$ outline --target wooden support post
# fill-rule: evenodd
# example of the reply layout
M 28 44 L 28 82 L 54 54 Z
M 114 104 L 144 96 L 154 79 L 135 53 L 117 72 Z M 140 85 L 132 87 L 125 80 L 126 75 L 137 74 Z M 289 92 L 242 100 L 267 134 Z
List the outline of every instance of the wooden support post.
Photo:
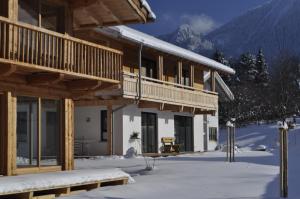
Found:
M 1 100 L 1 136 L 3 156 L 1 159 L 3 161 L 1 171 L 2 174 L 8 176 L 13 175 L 16 168 L 16 97 L 13 96 L 11 92 L 5 92 Z
M 195 77 L 194 73 L 195 69 L 195 67 L 196 66 L 192 65 L 190 67 L 190 83 L 191 81 L 190 86 L 193 87 L 194 87 Z
M 280 196 L 284 198 L 287 198 L 288 196 L 288 130 L 284 128 L 280 128 L 279 130 L 280 144 Z
M 62 162 L 62 166 L 63 170 L 73 170 L 74 168 L 74 103 L 72 99 L 64 99 L 63 106 L 63 118 L 62 116 L 63 126 L 62 124 L 63 129 L 62 131 L 63 136 L 62 144 L 63 142 L 62 153 L 62 158 L 63 156 Z
M 183 63 L 180 61 L 178 61 L 177 68 L 177 82 L 178 84 L 182 84 L 182 71 Z
M 158 78 L 157 76 L 158 80 L 164 81 L 162 80 L 164 80 L 164 76 L 163 72 L 164 68 L 164 57 L 160 55 L 157 57 L 157 72 L 158 70 L 157 74 Z
M 230 135 L 230 127 L 227 127 L 227 146 L 226 150 L 227 154 L 226 152 L 226 158 L 229 163 L 229 149 Z
M 233 137 L 232 135 L 233 139 L 233 162 L 235 162 L 235 145 L 236 133 L 236 129 L 234 124 L 233 129 Z
M 110 106 L 107 106 L 107 151 L 108 155 L 113 155 L 112 141 L 113 139 L 112 135 L 113 131 L 112 126 L 112 105 L 108 105 Z
M 216 86 L 215 75 L 215 71 L 211 70 L 210 74 L 211 72 L 211 90 L 212 92 L 216 92 Z

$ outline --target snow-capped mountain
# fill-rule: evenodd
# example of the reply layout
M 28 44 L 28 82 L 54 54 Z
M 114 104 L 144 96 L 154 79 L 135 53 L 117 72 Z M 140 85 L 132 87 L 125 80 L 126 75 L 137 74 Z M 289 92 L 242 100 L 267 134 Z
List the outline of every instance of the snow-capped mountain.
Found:
M 300 0 L 273 0 L 251 10 L 250 10 L 243 15 L 234 19 L 230 22 L 220 27 L 206 35 L 199 35 L 195 32 L 188 31 L 188 28 L 179 28 L 176 32 L 162 38 L 177 45 L 205 54 L 206 54 L 212 50 L 218 49 L 224 52 L 228 56 L 238 56 L 241 54 L 246 52 L 257 53 L 259 48 L 262 48 L 267 58 L 270 59 L 275 58 L 280 53 L 288 51 L 300 56 Z
M 214 45 L 210 42 L 202 38 L 204 37 L 202 33 L 198 33 L 197 31 L 193 29 L 191 25 L 187 24 L 182 24 L 177 30 L 170 34 L 160 36 L 159 38 L 171 43 L 175 44 L 181 47 L 186 48 L 193 51 L 198 51 L 199 49 L 212 50 Z

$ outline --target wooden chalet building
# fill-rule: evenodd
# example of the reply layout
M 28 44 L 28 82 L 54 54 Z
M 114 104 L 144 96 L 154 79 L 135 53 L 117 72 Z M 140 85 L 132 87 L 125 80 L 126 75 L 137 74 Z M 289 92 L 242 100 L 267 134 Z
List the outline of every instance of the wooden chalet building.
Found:
M 83 29 L 133 23 L 146 23 L 154 20 L 155 16 L 145 0 L 0 0 L 0 147 L 0 175 L 15 175 L 29 173 L 47 172 L 74 169 L 74 100 L 80 100 L 82 96 L 86 95 L 93 91 L 99 92 L 106 88 L 123 85 L 123 52 L 118 49 L 104 45 L 97 41 L 89 42 L 94 39 L 78 37 L 75 33 Z
M 219 95 L 216 89 L 224 90 L 225 96 L 233 100 L 233 95 L 217 73 L 234 74 L 234 70 L 210 59 L 125 26 L 116 26 L 107 28 L 87 29 L 76 31 L 77 36 L 123 51 L 123 60 L 121 82 L 100 91 L 91 92 L 81 96 L 81 100 L 76 102 L 75 119 L 76 154 L 85 156 L 114 154 L 119 155 L 124 155 L 134 149 L 138 154 L 145 153 L 161 153 L 161 137 L 176 137 L 176 142 L 182 146 L 182 151 L 191 152 L 213 150 L 217 144 L 218 130 L 218 109 Z M 139 136 L 133 138 L 134 134 Z

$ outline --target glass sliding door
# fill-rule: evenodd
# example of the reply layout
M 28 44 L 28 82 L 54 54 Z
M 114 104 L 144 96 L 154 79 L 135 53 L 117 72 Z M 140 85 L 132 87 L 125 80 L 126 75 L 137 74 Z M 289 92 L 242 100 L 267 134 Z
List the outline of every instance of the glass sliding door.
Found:
M 37 166 L 38 157 L 38 99 L 29 97 L 18 97 L 17 102 L 17 161 L 17 167 L 32 166 Z
M 60 102 L 57 100 L 43 100 L 42 98 L 41 109 L 41 164 L 42 166 L 53 165 L 59 165 L 60 163 L 60 148 L 61 144 L 60 133 Z
M 175 116 L 174 119 L 175 128 L 175 132 L 176 144 L 180 144 L 180 150 L 183 152 L 189 152 L 193 151 L 193 141 L 194 143 L 193 134 L 193 118 L 191 117 L 179 116 Z
M 158 143 L 157 136 L 158 138 L 157 131 L 157 115 L 152 113 L 142 113 L 142 153 L 157 153 L 158 151 Z
M 17 96 L 17 119 L 16 123 L 17 133 L 17 159 L 16 163 L 18 168 L 48 166 L 56 166 L 61 164 L 61 119 L 60 100 L 40 99 L 42 98 L 27 97 Z

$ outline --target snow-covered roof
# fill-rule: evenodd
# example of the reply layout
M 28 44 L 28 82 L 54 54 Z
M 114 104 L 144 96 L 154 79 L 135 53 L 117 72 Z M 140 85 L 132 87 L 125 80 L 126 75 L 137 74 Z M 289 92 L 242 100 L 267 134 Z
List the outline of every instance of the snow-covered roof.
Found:
M 222 92 L 226 95 L 229 100 L 234 100 L 234 95 L 230 89 L 219 74 L 217 72 L 215 76 L 216 80 L 216 81 L 222 90 Z M 204 82 L 208 81 L 210 79 L 211 75 L 211 72 L 210 74 L 209 72 L 204 75 Z
M 149 18 L 155 20 L 156 19 L 156 15 L 155 14 L 152 10 L 150 6 L 146 0 L 140 0 L 142 6 L 147 10 L 149 14 L 148 15 Z
M 99 28 L 96 30 L 109 36 L 119 37 L 130 41 L 136 43 L 141 43 L 145 46 L 154 49 L 173 55 L 198 63 L 222 72 L 230 74 L 234 74 L 235 72 L 233 69 L 220 63 L 208 58 L 201 55 L 185 49 L 169 43 L 152 36 L 133 29 L 125 26 L 116 26 L 112 27 Z

